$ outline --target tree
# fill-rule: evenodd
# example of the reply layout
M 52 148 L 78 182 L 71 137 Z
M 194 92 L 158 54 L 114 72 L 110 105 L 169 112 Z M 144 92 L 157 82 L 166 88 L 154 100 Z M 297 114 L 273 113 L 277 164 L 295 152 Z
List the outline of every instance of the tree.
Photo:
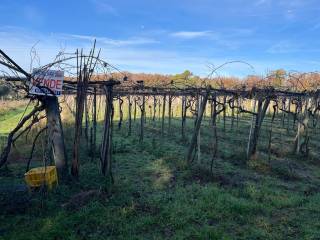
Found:
M 171 78 L 172 82 L 173 83 L 177 86 L 186 86 L 188 84 L 193 85 L 194 81 L 192 81 L 194 77 L 192 72 L 188 71 L 190 70 L 186 70 L 182 73 L 173 75 Z
M 0 97 L 2 97 L 2 98 L 9 94 L 10 93 L 10 89 L 7 85 L 1 84 L 0 87 Z
M 271 85 L 275 87 L 282 87 L 284 85 L 286 77 L 286 71 L 282 69 L 279 69 L 272 72 L 271 82 Z

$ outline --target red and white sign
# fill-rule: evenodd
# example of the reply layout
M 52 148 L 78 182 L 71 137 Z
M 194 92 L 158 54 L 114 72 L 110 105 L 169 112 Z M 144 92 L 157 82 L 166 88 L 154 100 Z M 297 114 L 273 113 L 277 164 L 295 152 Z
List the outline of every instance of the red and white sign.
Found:
M 31 82 L 29 88 L 29 92 L 30 94 L 39 95 L 56 96 L 60 96 L 62 92 L 63 83 L 64 77 L 64 73 L 63 71 L 51 70 L 44 70 L 46 71 L 34 69 L 36 70 L 33 71 Z

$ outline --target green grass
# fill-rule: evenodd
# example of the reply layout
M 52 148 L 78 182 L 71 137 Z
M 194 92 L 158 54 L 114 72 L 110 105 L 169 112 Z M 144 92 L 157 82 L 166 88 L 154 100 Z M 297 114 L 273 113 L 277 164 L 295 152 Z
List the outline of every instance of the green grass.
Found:
M 318 239 L 320 234 L 320 196 L 319 192 L 320 176 L 319 164 L 307 158 L 299 158 L 289 155 L 272 155 L 271 167 L 268 165 L 265 144 L 266 132 L 262 132 L 258 159 L 245 165 L 244 158 L 249 122 L 242 122 L 238 128 L 230 129 L 230 118 L 225 132 L 219 120 L 219 156 L 214 162 L 213 174 L 210 173 L 210 147 L 211 135 L 208 120 L 204 122 L 201 134 L 201 164 L 194 164 L 190 169 L 184 161 L 188 144 L 181 142 L 179 119 L 174 120 L 170 132 L 167 125 L 164 140 L 160 136 L 160 121 L 154 125 L 148 118 L 145 133 L 144 143 L 138 143 L 139 118 L 134 125 L 132 136 L 128 137 L 126 123 L 121 130 L 114 129 L 114 158 L 113 173 L 115 180 L 111 193 L 93 197 L 84 206 L 67 209 L 61 206 L 77 193 L 94 189 L 104 190 L 108 185 L 99 172 L 99 159 L 91 163 L 83 140 L 81 151 L 80 181 L 61 186 L 44 196 L 39 193 L 33 194 L 31 207 L 24 213 L 12 215 L 6 214 L 0 215 L 0 238 L 5 239 Z M 10 173 L 0 175 L 1 184 L 23 183 L 24 164 L 9 164 Z M 294 133 L 281 135 L 282 149 L 290 145 Z M 66 142 L 71 144 L 73 134 L 72 127 L 65 125 Z M 188 137 L 192 133 L 193 121 L 188 118 Z M 103 124 L 98 125 L 99 140 Z M 68 144 L 68 154 L 70 160 L 72 149 Z M 34 167 L 42 164 L 38 161 L 33 161 Z
M 33 106 L 31 106 L 26 109 L 25 110 L 26 107 L 25 106 L 21 107 L 22 106 L 15 108 L 5 113 L 0 114 L 0 135 L 7 135 L 17 124 L 25 112 L 25 114 L 27 114 L 31 111 L 32 107 Z

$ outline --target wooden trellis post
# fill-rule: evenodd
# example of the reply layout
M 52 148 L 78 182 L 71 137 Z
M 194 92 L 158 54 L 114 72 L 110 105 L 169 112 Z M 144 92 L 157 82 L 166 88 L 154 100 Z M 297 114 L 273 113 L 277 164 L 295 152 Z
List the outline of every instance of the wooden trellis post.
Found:
M 151 124 L 152 120 L 152 106 L 148 104 L 147 107 L 148 105 L 149 111 L 149 121 Z M 147 120 L 147 115 L 146 118 Z
M 112 171 L 111 167 L 112 161 L 111 156 L 112 158 L 112 129 L 113 107 L 113 96 L 112 85 L 107 85 L 109 86 L 104 86 L 104 89 L 106 97 L 106 105 L 104 123 L 103 137 L 101 147 L 101 152 L 100 156 L 101 164 L 101 171 L 104 176 L 106 176 L 110 177 L 113 182 L 112 175 Z
M 282 110 L 283 108 L 286 112 L 287 111 L 286 104 L 286 98 L 282 98 L 281 105 L 282 103 Z M 285 113 L 283 110 L 281 118 L 282 127 L 284 128 L 285 122 Z
M 173 97 L 170 95 L 169 94 L 168 101 L 168 128 L 170 132 L 171 128 L 171 124 L 172 112 L 172 101 Z
M 255 121 L 253 121 L 251 126 L 248 144 L 247 153 L 247 158 L 249 159 L 256 153 L 258 140 L 260 133 L 261 126 L 263 121 L 270 102 L 270 98 L 268 97 L 267 96 L 265 100 L 261 97 L 260 96 L 258 100 L 257 113 L 254 113 L 255 117 Z M 254 127 L 253 126 L 253 122 L 255 122 Z M 254 104 L 254 110 L 255 108 L 255 102 Z
M 237 122 L 236 126 L 237 124 L 237 129 L 239 129 L 239 118 L 240 112 L 238 111 L 236 111 L 236 116 Z M 241 101 L 239 97 L 237 100 L 237 107 L 239 108 L 241 105 Z
M 84 101 L 84 105 L 85 121 L 85 137 L 87 149 L 89 149 L 89 110 L 87 94 Z
M 217 126 L 216 121 L 218 113 L 217 112 L 217 103 L 216 96 L 212 96 L 212 100 L 211 109 L 212 109 L 211 113 L 211 117 L 212 121 L 211 120 L 212 125 L 213 135 L 213 142 L 212 147 L 213 149 L 211 163 L 210 169 L 212 173 L 213 167 L 213 162 L 216 157 L 218 148 L 218 143 Z
M 67 158 L 64 140 L 64 137 L 62 125 L 59 108 L 59 105 L 57 97 L 51 97 L 47 96 L 43 100 L 47 118 L 47 124 L 49 140 L 49 143 L 52 147 L 53 158 L 58 172 L 59 179 L 66 180 L 68 173 Z
M 201 127 L 198 132 L 197 141 L 197 156 L 198 164 L 202 163 L 201 162 Z M 199 119 L 200 115 L 199 117 L 200 112 L 201 102 L 201 95 L 198 95 L 198 102 L 197 107 L 198 107 L 197 111 L 198 115 L 197 114 L 197 119 Z M 206 110 L 206 105 L 204 107 L 203 116 L 204 118 L 205 108 Z
M 198 134 L 200 129 L 203 116 L 204 111 L 205 109 L 209 94 L 209 91 L 207 91 L 203 98 L 202 105 L 201 103 L 200 111 L 198 115 L 198 118 L 196 122 L 195 128 L 191 141 L 190 145 L 188 149 L 187 158 L 186 158 L 188 163 L 191 163 L 193 159 L 193 153 L 195 149 L 197 142 Z
M 71 174 L 76 178 L 78 178 L 79 174 L 79 152 L 81 141 L 80 137 L 81 137 L 82 122 L 86 98 L 87 94 L 86 93 L 89 79 L 89 75 L 88 70 L 86 65 L 85 64 L 83 69 L 80 73 L 78 78 L 77 91 L 77 101 L 75 127 L 75 134 L 73 147 L 73 157 L 71 169 Z
M 132 108 L 132 104 L 130 94 L 128 97 L 128 136 L 131 136 L 132 128 L 132 118 L 131 114 Z
M 161 98 L 159 95 L 159 97 L 158 104 L 159 102 L 158 107 L 158 120 L 160 123 L 161 119 L 161 106 L 162 106 L 161 102 Z
M 123 104 L 123 99 L 122 101 L 121 96 L 119 96 L 119 103 L 118 101 L 119 105 L 119 119 L 118 126 L 118 130 L 120 130 L 122 126 L 123 116 L 123 112 L 122 108 Z
M 93 127 L 92 138 L 91 152 L 92 162 L 95 158 L 96 146 L 96 141 L 97 123 L 97 90 L 95 86 L 94 88 L 93 105 L 92 124 Z
M 163 103 L 162 116 L 161 131 L 161 135 L 163 138 L 164 134 L 164 130 L 165 116 L 166 100 L 166 95 L 164 95 L 163 98 Z
M 271 147 L 272 139 L 273 123 L 275 118 L 276 110 L 277 105 L 273 105 L 273 112 L 272 117 L 269 128 L 268 144 L 268 158 L 269 166 L 271 166 Z
M 232 105 L 231 112 L 231 128 L 233 131 L 234 125 L 234 108 Z M 234 105 L 234 102 L 230 103 L 233 105 Z
M 304 146 L 306 147 L 305 151 L 306 153 L 308 152 L 307 148 L 309 139 L 308 132 L 308 126 L 309 120 L 310 118 L 308 109 L 310 100 L 309 98 L 307 99 L 305 99 L 305 107 L 303 110 L 303 100 L 301 103 L 301 112 L 297 118 L 298 122 L 298 127 L 296 136 L 295 140 L 294 149 L 296 154 L 298 154 L 302 152 L 302 146 Z
M 136 122 L 137 106 L 137 100 L 138 99 L 134 98 L 134 122 Z
M 156 110 L 157 102 L 155 94 L 153 97 L 153 112 L 152 121 L 155 122 L 156 112 Z
M 139 105 L 141 113 L 140 124 L 140 132 L 139 141 L 142 142 L 143 142 L 144 135 L 144 131 L 145 117 L 145 97 L 143 94 L 142 98 L 142 102 L 140 106 Z
M 222 112 L 223 112 L 226 106 L 222 103 L 222 104 L 217 101 L 217 97 L 218 96 L 214 95 L 212 97 L 212 108 L 211 123 L 213 135 L 212 152 L 211 164 L 210 169 L 212 173 L 213 169 L 213 163 L 215 158 L 216 158 L 218 150 L 218 142 L 217 123 L 217 116 Z M 218 110 L 218 106 L 219 104 L 222 105 L 222 109 Z
M 182 97 L 182 110 L 181 115 L 182 119 L 181 124 L 181 132 L 182 140 L 185 140 L 186 138 L 185 132 L 186 118 L 187 113 L 186 102 L 186 97 L 184 94 Z
M 287 118 L 287 128 L 286 126 L 287 130 L 287 133 L 289 133 L 290 118 L 290 114 L 289 114 L 291 111 L 291 97 L 289 97 L 288 100 L 288 113 L 286 114 Z
M 226 113 L 227 115 L 226 110 L 227 110 L 226 107 L 227 97 L 225 96 L 223 96 L 223 103 L 225 107 L 224 106 L 223 115 L 223 126 L 224 132 L 226 129 Z

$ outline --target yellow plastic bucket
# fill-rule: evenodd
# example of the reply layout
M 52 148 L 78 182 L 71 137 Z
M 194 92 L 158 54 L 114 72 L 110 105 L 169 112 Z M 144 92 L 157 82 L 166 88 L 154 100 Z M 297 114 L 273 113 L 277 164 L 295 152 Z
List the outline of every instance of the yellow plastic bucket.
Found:
M 28 186 L 31 187 L 39 187 L 45 184 L 50 189 L 52 188 L 53 184 L 58 184 L 58 180 L 56 167 L 54 166 L 48 166 L 46 167 L 39 167 L 30 169 L 26 174 L 25 172 L 25 180 Z

